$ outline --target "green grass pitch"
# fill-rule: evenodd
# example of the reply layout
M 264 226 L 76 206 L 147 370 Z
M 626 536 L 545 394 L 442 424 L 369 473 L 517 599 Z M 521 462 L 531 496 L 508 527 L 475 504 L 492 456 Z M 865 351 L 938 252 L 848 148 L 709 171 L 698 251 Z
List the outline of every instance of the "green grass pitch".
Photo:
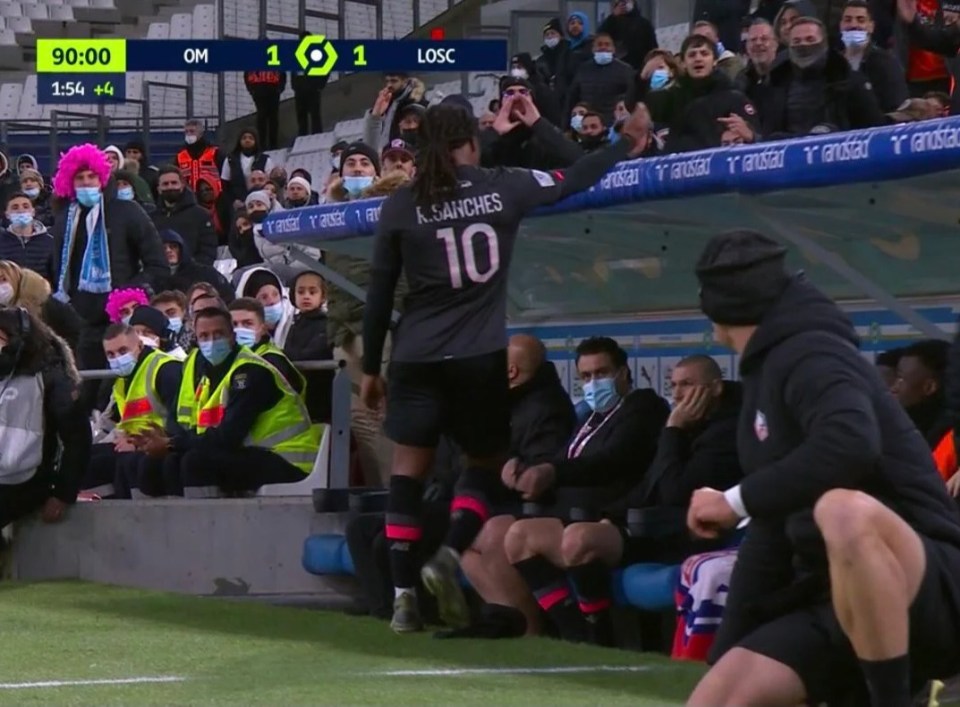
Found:
M 0 704 L 89 705 L 484 705 L 656 705 L 660 707 L 682 704 L 704 667 L 672 662 L 658 656 L 572 645 L 544 639 L 481 641 L 440 641 L 428 634 L 396 637 L 385 623 L 328 612 L 171 595 L 72 582 L 34 584 L 0 583 Z

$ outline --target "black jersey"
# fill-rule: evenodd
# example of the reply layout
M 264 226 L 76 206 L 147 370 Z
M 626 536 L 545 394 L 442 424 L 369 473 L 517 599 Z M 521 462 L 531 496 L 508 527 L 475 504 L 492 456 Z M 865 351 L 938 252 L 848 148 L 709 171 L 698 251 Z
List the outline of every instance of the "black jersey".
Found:
M 584 158 L 566 171 L 547 172 L 512 168 L 487 169 L 469 166 L 458 167 L 459 189 L 446 200 L 426 206 L 417 204 L 411 186 L 403 187 L 388 198 L 382 207 L 374 248 L 370 287 L 364 324 L 365 373 L 379 373 L 383 340 L 388 324 L 393 290 L 402 269 L 409 287 L 401 318 L 394 335 L 392 361 L 428 362 L 486 354 L 506 347 L 507 278 L 520 221 L 534 209 L 590 187 L 629 152 L 629 146 L 620 143 Z

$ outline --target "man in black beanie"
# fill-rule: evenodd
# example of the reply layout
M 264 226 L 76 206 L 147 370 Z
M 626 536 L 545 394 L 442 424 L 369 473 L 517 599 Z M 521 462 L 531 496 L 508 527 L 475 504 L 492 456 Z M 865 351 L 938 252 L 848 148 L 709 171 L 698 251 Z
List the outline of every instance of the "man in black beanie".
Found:
M 839 308 L 801 275 L 790 276 L 784 268 L 786 249 L 760 233 L 739 230 L 712 238 L 697 264 L 702 310 L 713 322 L 715 339 L 739 353 L 744 398 L 737 445 L 745 480 L 725 493 L 707 488 L 694 492 L 687 523 L 694 534 L 707 538 L 750 518 L 731 582 L 722 624 L 709 658 L 712 666 L 687 703 L 694 706 L 833 704 L 836 699 L 882 707 L 908 707 L 912 691 L 928 679 L 945 678 L 960 670 L 960 515 L 933 466 L 929 448 L 868 361 L 860 355 L 855 329 Z

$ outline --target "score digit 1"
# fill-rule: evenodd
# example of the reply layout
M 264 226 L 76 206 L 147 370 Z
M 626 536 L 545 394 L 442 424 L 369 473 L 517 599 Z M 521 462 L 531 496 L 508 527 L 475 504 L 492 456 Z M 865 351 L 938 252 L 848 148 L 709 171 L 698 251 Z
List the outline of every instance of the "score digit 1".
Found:
M 278 45 L 274 44 L 268 46 L 266 50 L 268 57 L 267 66 L 275 67 L 276 66 L 280 66 L 279 53 Z
M 367 66 L 367 62 L 365 56 L 365 45 L 359 44 L 353 48 L 354 58 L 354 67 L 363 67 Z

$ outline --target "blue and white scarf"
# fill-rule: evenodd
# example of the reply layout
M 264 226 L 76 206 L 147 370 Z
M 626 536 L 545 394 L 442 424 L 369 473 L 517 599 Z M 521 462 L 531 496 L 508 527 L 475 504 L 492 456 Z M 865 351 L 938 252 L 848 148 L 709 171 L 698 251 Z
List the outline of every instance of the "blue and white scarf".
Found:
M 76 284 L 76 289 L 81 292 L 102 294 L 109 293 L 112 289 L 110 258 L 102 201 L 89 210 L 85 220 L 87 235 L 87 242 L 82 258 L 79 280 Z M 67 211 L 57 290 L 54 297 L 65 302 L 69 301 L 68 290 L 73 283 L 69 283 L 70 264 L 75 243 L 80 207 L 79 203 L 72 201 Z

